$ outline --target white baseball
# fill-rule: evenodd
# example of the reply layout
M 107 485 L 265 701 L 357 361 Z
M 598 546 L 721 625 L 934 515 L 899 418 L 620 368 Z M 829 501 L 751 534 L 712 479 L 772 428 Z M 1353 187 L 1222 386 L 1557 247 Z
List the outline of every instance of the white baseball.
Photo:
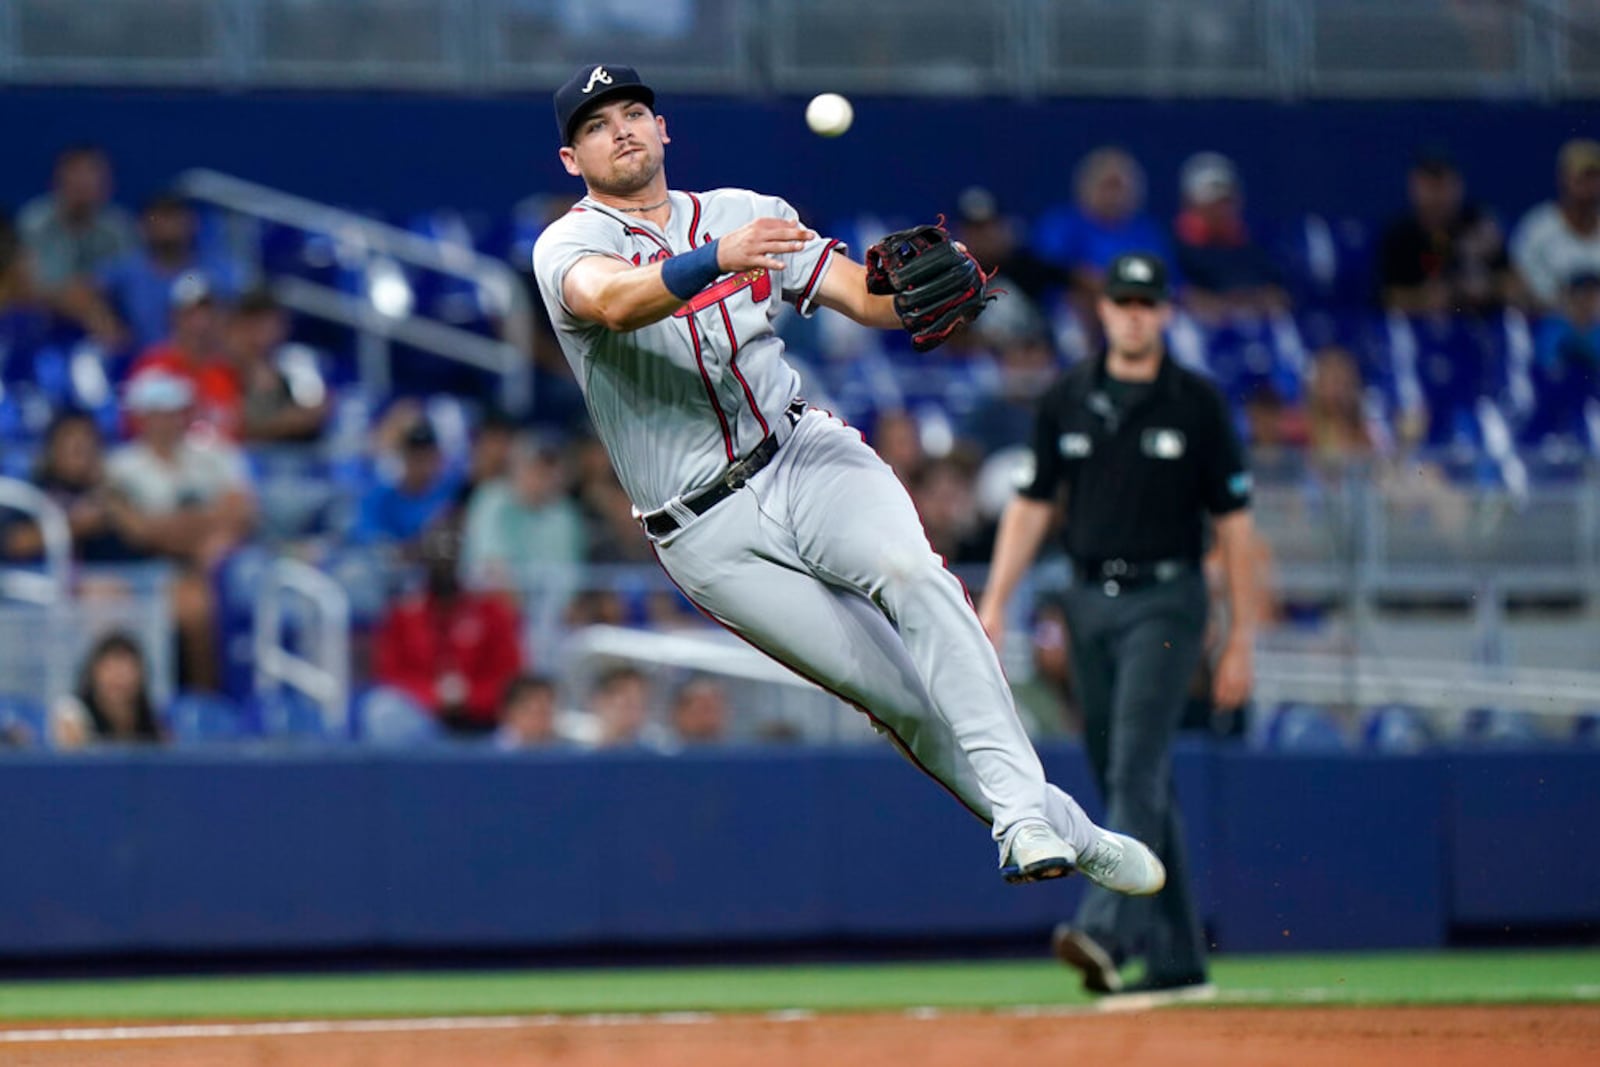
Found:
M 805 114 L 807 124 L 814 133 L 826 137 L 837 137 L 848 130 L 853 120 L 853 107 L 847 98 L 835 93 L 824 93 L 816 96 L 809 102 Z

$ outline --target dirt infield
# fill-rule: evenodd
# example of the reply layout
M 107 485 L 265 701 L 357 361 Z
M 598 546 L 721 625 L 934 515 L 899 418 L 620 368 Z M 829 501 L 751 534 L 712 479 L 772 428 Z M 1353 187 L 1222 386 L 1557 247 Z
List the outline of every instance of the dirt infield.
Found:
M 1092 1062 L 1229 1067 L 1444 1067 L 1502 1067 L 1513 1054 L 1536 1054 L 1538 1067 L 1594 1064 L 1600 1045 L 1600 1006 L 1448 1008 L 1207 1008 L 1038 1016 L 978 1014 L 774 1017 L 687 1017 L 671 1020 L 488 1021 L 430 1020 L 328 1025 L 367 1026 L 378 1032 L 321 1032 L 323 1024 L 241 1024 L 235 1029 L 208 1023 L 165 1038 L 123 1037 L 83 1024 L 48 1041 L 17 1042 L 18 1032 L 0 1033 L 0 1064 L 34 1067 L 280 1067 L 513 1067 L 536 1064 L 588 1067 L 718 1067 L 737 1065 L 868 1067 L 900 1062 L 925 1067 L 979 1067 L 1008 1062 Z

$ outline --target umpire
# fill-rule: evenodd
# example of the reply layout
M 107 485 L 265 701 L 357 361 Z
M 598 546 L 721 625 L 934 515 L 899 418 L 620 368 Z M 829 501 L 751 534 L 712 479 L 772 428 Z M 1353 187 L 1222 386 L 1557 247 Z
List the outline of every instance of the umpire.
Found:
M 1209 515 L 1228 582 L 1231 627 L 1212 687 L 1217 708 L 1237 708 L 1252 684 L 1254 594 L 1248 551 L 1254 536 L 1249 510 L 1251 484 L 1226 402 L 1209 382 L 1177 364 L 1165 351 L 1163 332 L 1171 317 L 1166 266 L 1152 254 L 1126 254 L 1111 262 L 1098 308 L 1108 351 L 1069 370 L 1042 396 L 1034 436 L 1035 474 L 1004 512 L 980 613 L 987 632 L 999 644 L 1007 600 L 1035 557 L 1065 497 L 1063 541 L 1075 578 L 1064 599 L 1074 673 L 1083 710 L 1087 753 L 1107 806 L 1106 826 L 1148 842 L 1168 868 L 1168 887 L 1152 900 L 1134 900 L 1089 887 L 1074 923 L 1057 928 L 1053 946 L 1060 959 L 1084 972 L 1085 988 L 1098 993 L 1126 992 L 1118 968 L 1132 953 L 1144 951 L 1148 968 L 1137 990 L 1185 996 L 1210 993 L 1203 936 L 1188 885 L 1180 824 L 1171 783 L 1171 748 L 1185 705 L 1186 691 L 1204 652 L 1208 597 L 1201 564 Z

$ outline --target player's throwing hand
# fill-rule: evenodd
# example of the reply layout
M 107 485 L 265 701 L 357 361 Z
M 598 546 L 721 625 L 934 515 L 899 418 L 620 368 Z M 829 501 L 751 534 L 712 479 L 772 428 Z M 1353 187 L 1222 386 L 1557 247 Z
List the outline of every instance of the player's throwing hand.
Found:
M 807 242 L 817 237 L 815 232 L 787 219 L 772 217 L 756 218 L 719 238 L 717 259 L 718 265 L 725 273 L 754 269 L 783 270 L 785 265 L 777 256 L 794 253 L 802 250 Z

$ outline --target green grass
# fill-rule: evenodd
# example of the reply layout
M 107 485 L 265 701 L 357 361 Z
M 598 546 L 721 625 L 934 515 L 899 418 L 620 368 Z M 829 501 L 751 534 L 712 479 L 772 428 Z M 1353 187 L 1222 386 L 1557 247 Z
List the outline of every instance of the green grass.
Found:
M 0 983 L 0 1019 L 12 1021 L 63 1019 L 162 1019 L 411 1016 L 424 1015 L 655 1012 L 701 1010 L 739 1012 L 791 1009 L 872 1011 L 924 1006 L 977 1009 L 1086 1003 L 1073 974 L 1050 961 L 610 970 L 217 977 Z M 1600 1001 L 1600 951 L 1340 955 L 1221 959 L 1214 968 L 1224 1001 L 1273 1004 L 1318 1003 L 1381 1004 Z

